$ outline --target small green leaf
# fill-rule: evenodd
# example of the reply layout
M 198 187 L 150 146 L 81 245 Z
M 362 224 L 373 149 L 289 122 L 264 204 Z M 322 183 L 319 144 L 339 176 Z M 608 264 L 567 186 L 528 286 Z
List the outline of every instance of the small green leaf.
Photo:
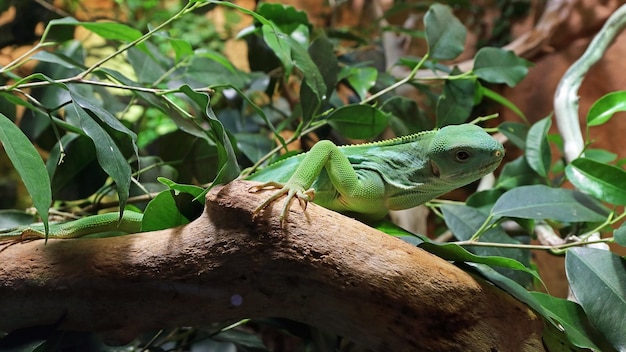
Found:
M 353 105 L 347 105 L 334 110 L 327 116 L 327 122 L 340 133 L 346 137 L 357 139 L 366 139 L 371 138 L 379 134 L 387 127 L 389 116 L 380 110 L 368 105 L 355 104 Z
M 466 35 L 466 29 L 463 25 L 452 13 L 449 7 L 444 5 L 435 3 L 429 9 L 425 15 L 424 22 L 427 42 L 428 44 L 429 56 L 434 59 L 445 60 L 450 60 L 455 58 L 463 52 Z
M 346 78 L 351 87 L 352 87 L 361 100 L 365 99 L 366 96 L 370 88 L 372 88 L 375 84 L 378 76 L 378 72 L 375 68 L 371 67 L 358 67 L 344 66 L 341 71 L 340 77 Z
M 535 171 L 530 168 L 524 156 L 521 156 L 514 160 L 505 164 L 498 178 L 496 186 L 497 188 L 512 189 L 520 186 L 541 183 L 541 178 Z
M 171 190 L 178 192 L 182 192 L 187 193 L 191 195 L 195 198 L 199 196 L 204 192 L 204 188 L 193 185 L 183 184 L 177 183 L 171 180 L 164 177 L 158 177 L 157 180 L 161 183 L 165 185 Z
M 511 51 L 504 50 L 499 48 L 485 47 L 478 51 L 474 59 L 474 65 L 473 72 L 480 78 L 491 83 L 504 83 L 511 87 L 515 86 L 518 83 L 527 75 L 530 64 L 529 62 L 517 56 Z
M 615 242 L 621 245 L 622 246 L 626 246 L 626 223 L 622 223 L 622 224 L 619 228 L 614 231 L 614 236 Z
M 615 153 L 613 153 L 603 149 L 586 149 L 585 152 L 585 158 L 586 158 L 602 163 L 608 163 L 612 162 L 616 160 L 618 155 Z
M 436 112 L 437 118 L 437 126 L 442 127 L 453 124 L 460 124 L 466 121 L 470 115 L 474 104 L 474 100 L 476 84 L 474 80 L 463 79 L 461 80 L 446 80 L 444 86 L 443 93 L 439 98 L 437 102 L 437 108 Z
M 523 123 L 513 122 L 504 122 L 498 126 L 498 130 L 507 137 L 509 141 L 519 148 L 523 150 L 526 148 L 526 141 L 529 129 L 528 125 Z
M 294 64 L 291 57 L 291 49 L 289 44 L 287 44 L 286 39 L 288 36 L 281 32 L 274 26 L 270 24 L 263 24 L 261 28 L 262 30 L 263 38 L 266 44 L 271 48 L 273 52 L 282 64 L 285 71 L 285 76 L 288 77 L 293 70 Z
M 618 167 L 602 163 L 586 158 L 579 158 L 572 161 L 565 169 L 566 174 L 571 183 L 578 189 L 609 203 L 617 205 L 626 205 L 626 171 Z
M 0 141 L 3 145 L 4 149 L 24 184 L 33 201 L 33 204 L 37 210 L 44 224 L 46 235 L 48 232 L 48 210 L 51 204 L 52 200 L 50 180 L 44 163 L 36 149 L 20 129 L 10 120 L 4 115 L 0 113 Z
M 615 91 L 617 92 L 612 92 L 605 95 L 596 101 L 591 107 L 587 115 L 587 126 L 597 126 L 605 123 L 617 112 L 626 111 L 626 91 Z
M 567 250 L 565 261 L 566 272 L 570 287 L 577 301 L 583 308 L 592 324 L 596 327 L 617 350 L 622 351 L 626 350 L 626 336 L 623 329 L 626 324 L 626 263 L 623 258 L 606 250 L 591 248 L 580 247 Z
M 547 135 L 551 125 L 551 117 L 546 117 L 532 125 L 529 130 L 526 140 L 526 145 L 525 156 L 529 166 L 541 176 L 546 177 L 549 171 L 552 159 L 551 154 L 551 150 L 548 142 Z
M 597 222 L 604 221 L 609 214 L 609 210 L 604 207 L 599 201 L 583 193 L 566 189 L 553 188 L 542 185 L 520 186 L 507 192 L 500 197 L 492 209 L 493 218 L 508 217 L 542 220 L 540 219 L 550 219 L 563 222 Z

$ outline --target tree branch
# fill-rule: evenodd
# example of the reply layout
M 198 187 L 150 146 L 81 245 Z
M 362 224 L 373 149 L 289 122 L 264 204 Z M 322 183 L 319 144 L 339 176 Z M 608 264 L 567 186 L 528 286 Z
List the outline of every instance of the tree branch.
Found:
M 374 350 L 465 351 L 543 351 L 541 340 L 542 321 L 524 305 L 493 286 L 426 252 L 344 216 L 311 204 L 304 214 L 295 203 L 285 227 L 280 229 L 278 213 L 281 203 L 272 205 L 253 222 L 250 213 L 268 195 L 248 193 L 251 182 L 238 181 L 215 189 L 208 194 L 205 211 L 195 222 L 174 229 L 101 239 L 52 240 L 13 244 L 0 252 L 0 330 L 7 331 L 22 327 L 58 323 L 61 329 L 104 332 L 118 343 L 126 343 L 142 331 L 154 328 L 204 324 L 235 319 L 259 317 L 284 317 L 315 325 L 342 335 Z

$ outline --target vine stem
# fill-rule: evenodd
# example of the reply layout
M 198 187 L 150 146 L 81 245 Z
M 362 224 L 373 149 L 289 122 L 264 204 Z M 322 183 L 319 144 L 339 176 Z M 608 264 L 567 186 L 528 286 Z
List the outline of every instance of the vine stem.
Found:
M 579 247 L 586 246 L 590 244 L 600 244 L 613 243 L 615 238 L 611 237 L 612 238 L 606 238 L 589 241 L 579 241 L 555 245 L 542 245 L 520 244 L 489 242 L 479 242 L 471 240 L 452 242 L 450 243 L 462 246 L 470 246 L 483 247 L 502 248 L 524 249 L 539 250 L 548 250 L 555 253 L 562 253 L 566 249 L 574 247 Z
M 623 30 L 626 25 L 626 5 L 623 5 L 611 15 L 597 35 L 593 39 L 582 56 L 568 69 L 558 85 L 554 98 L 554 112 L 559 132 L 563 139 L 565 156 L 568 162 L 577 158 L 583 153 L 584 147 L 584 142 L 579 121 L 579 106 L 577 93 L 584 77 L 592 66 L 602 57 L 617 35 Z
M 429 53 L 427 52 L 416 65 L 407 76 L 395 83 L 386 88 L 381 90 L 374 94 L 361 101 L 360 104 L 366 104 L 391 91 L 392 91 L 402 85 L 411 81 L 429 57 Z

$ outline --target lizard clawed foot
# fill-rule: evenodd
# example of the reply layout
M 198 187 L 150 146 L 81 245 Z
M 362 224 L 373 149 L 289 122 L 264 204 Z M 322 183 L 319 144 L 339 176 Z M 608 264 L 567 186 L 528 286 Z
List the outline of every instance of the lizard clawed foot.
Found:
M 263 184 L 249 188 L 249 192 L 258 192 L 267 189 L 280 189 L 261 204 L 253 211 L 252 217 L 253 221 L 259 213 L 273 202 L 284 195 L 288 195 L 287 196 L 280 215 L 280 222 L 282 226 L 287 216 L 291 204 L 294 198 L 297 198 L 300 205 L 305 212 L 309 201 L 313 201 L 314 197 L 314 190 L 310 189 L 305 191 L 293 186 L 276 182 L 268 182 Z

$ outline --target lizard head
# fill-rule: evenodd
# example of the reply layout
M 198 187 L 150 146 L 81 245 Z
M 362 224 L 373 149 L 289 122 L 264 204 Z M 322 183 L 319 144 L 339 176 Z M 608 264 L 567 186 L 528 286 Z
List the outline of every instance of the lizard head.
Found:
M 434 136 L 429 149 L 430 163 L 432 175 L 457 187 L 470 183 L 495 170 L 502 160 L 505 153 L 503 145 L 487 133 L 480 126 L 464 124 L 447 126 L 440 129 Z

